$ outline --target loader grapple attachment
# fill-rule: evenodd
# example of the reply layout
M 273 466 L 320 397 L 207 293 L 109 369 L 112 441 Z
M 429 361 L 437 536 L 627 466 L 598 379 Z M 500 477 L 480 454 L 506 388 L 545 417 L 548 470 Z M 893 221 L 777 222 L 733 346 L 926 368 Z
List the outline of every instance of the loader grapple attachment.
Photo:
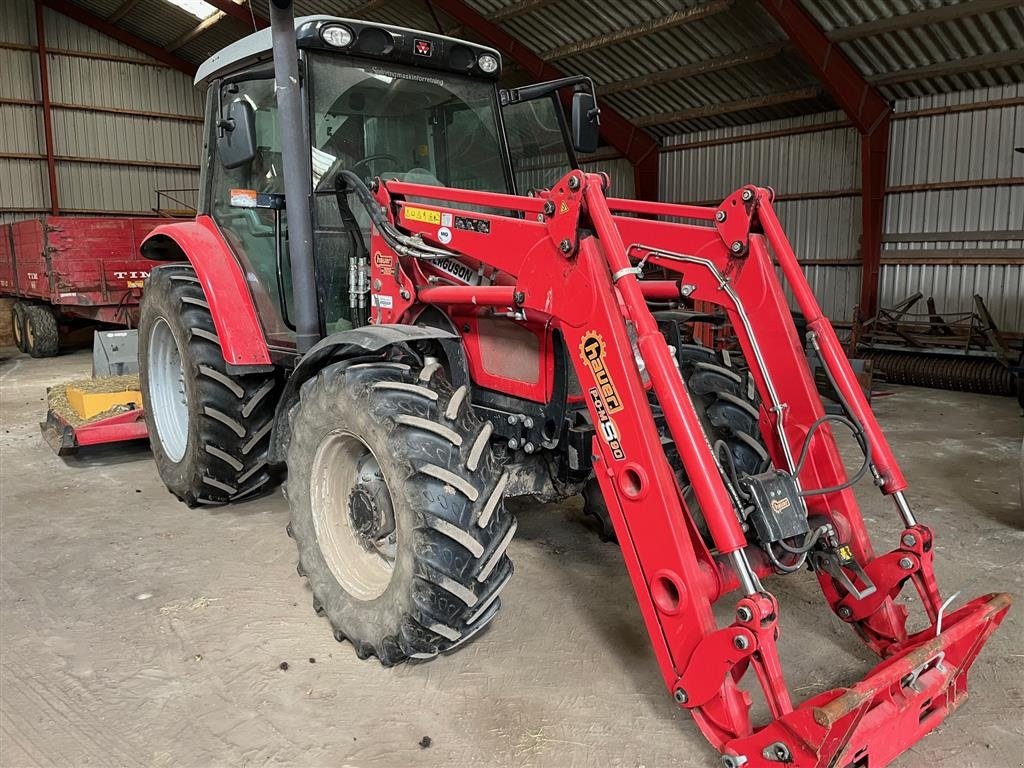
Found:
M 940 722 L 967 696 L 967 672 L 1011 605 L 1004 593 L 980 597 L 949 614 L 933 574 L 933 532 L 916 518 L 904 494 L 907 484 L 828 320 L 823 316 L 776 216 L 770 190 L 751 186 L 739 189 L 715 208 L 609 199 L 606 176 L 573 171 L 548 190 L 529 198 L 387 181 L 378 183 L 374 201 L 387 216 L 372 232 L 372 321 L 409 324 L 430 306 L 458 320 L 467 349 L 474 349 L 477 318 L 498 316 L 560 334 L 593 426 L 592 463 L 665 683 L 677 704 L 690 712 L 727 767 L 791 765 L 801 768 L 882 768 Z M 752 417 L 767 447 L 772 469 L 743 477 L 709 440 L 649 301 L 716 307 L 725 314 L 762 405 Z M 762 579 L 811 569 L 830 608 L 882 661 L 861 681 L 793 705 L 777 649 L 780 607 Z M 876 556 L 851 485 L 868 473 L 902 519 L 903 531 L 891 551 Z M 792 319 L 776 263 L 807 322 L 807 339 L 837 392 L 843 415 L 826 415 Z M 838 425 L 853 432 L 865 456 L 861 469 L 848 476 L 831 430 Z M 911 583 L 920 598 L 929 627 L 908 633 L 906 608 L 895 599 Z M 751 722 L 751 695 L 738 684 L 752 670 L 773 719 L 765 725 Z M 487 230 L 439 232 L 436 223 L 465 214 L 464 204 Z M 460 262 L 480 281 L 472 285 L 430 266 L 441 257 Z M 736 591 L 732 622 L 720 627 L 711 606 Z M 691 484 L 684 495 L 664 446 L 671 442 Z M 502 383 L 471 367 L 475 383 L 501 392 Z

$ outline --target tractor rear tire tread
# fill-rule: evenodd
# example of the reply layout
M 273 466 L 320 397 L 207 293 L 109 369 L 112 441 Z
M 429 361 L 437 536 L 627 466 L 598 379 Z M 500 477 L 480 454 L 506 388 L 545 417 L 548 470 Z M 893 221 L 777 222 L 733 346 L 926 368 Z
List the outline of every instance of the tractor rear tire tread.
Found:
M 439 367 L 429 371 L 391 362 L 349 364 L 343 361 L 329 366 L 301 386 L 299 402 L 290 410 L 289 478 L 285 488 L 292 514 L 288 529 L 298 548 L 298 572 L 306 577 L 313 593 L 314 609 L 329 619 L 335 639 L 350 641 L 360 658 L 374 656 L 386 667 L 412 659 L 424 660 L 457 648 L 480 632 L 501 608 L 499 594 L 514 571 L 506 550 L 517 526 L 513 514 L 505 507 L 501 494 L 504 480 L 499 461 L 492 450 L 473 456 L 474 443 L 486 425 L 470 408 L 450 409 L 453 398 L 460 397 Z M 371 446 L 388 480 L 396 516 L 398 552 L 390 582 L 381 596 L 365 602 L 349 594 L 333 575 L 318 544 L 311 508 L 310 487 L 314 455 L 325 436 L 336 430 L 347 430 Z M 467 466 L 474 457 L 479 462 L 474 471 Z
M 56 356 L 59 350 L 59 328 L 56 317 L 50 306 L 39 304 L 25 304 L 24 309 L 24 340 L 25 350 L 32 358 L 44 358 Z
M 147 395 L 148 335 L 157 317 L 164 317 L 178 340 L 186 369 L 189 410 L 189 437 L 185 455 L 179 463 L 172 462 L 160 447 L 157 429 L 147 407 L 146 419 L 160 474 L 171 492 L 189 506 L 217 506 L 249 499 L 269 491 L 276 485 L 277 477 L 268 464 L 269 435 L 273 422 L 277 397 L 269 396 L 281 388 L 277 373 L 236 374 L 229 372 L 219 345 L 209 338 L 217 338 L 214 322 L 203 291 L 190 266 L 176 266 L 155 269 L 146 285 L 140 324 L 140 375 L 145 399 Z

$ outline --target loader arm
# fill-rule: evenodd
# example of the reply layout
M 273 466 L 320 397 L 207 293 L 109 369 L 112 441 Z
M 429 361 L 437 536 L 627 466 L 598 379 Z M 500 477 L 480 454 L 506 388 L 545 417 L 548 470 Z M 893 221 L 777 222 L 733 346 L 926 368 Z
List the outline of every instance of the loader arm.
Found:
M 741 188 L 716 209 L 606 199 L 607 177 L 574 171 L 534 199 L 391 182 L 378 183 L 376 197 L 388 220 L 378 223 L 409 236 L 400 242 L 375 227 L 371 245 L 373 322 L 408 322 L 423 306 L 492 308 L 509 314 L 545 318 L 563 335 L 597 433 L 593 440 L 594 467 L 665 683 L 678 705 L 688 710 L 728 766 L 882 766 L 934 727 L 965 697 L 967 670 L 1010 606 L 1007 595 L 982 596 L 946 618 L 932 569 L 932 532 L 914 518 L 903 495 L 905 480 L 826 319 L 821 314 L 774 213 L 769 191 L 753 187 Z M 761 428 L 777 468 L 794 476 L 812 517 L 835 542 L 819 546 L 810 561 L 830 606 L 884 660 L 859 684 L 822 693 L 794 708 L 777 653 L 779 605 L 760 581 L 776 569 L 764 549 L 753 546 L 672 354 L 644 298 L 665 293 L 673 291 L 723 307 L 733 326 L 762 398 Z M 876 557 L 827 423 L 768 251 L 770 247 L 808 320 L 810 336 L 869 447 L 871 473 L 903 518 L 905 530 L 891 552 Z M 701 539 L 665 454 L 650 403 L 649 388 L 659 404 L 709 529 L 710 543 Z M 472 266 L 502 273 L 490 286 L 446 285 L 427 279 L 420 264 L 439 249 Z M 905 610 L 893 601 L 908 581 L 915 583 L 931 626 L 908 635 Z M 772 714 L 769 724 L 751 722 L 751 697 L 738 683 L 751 666 Z M 719 627 L 711 607 L 721 596 L 739 589 L 732 622 Z M 670 280 L 643 280 L 644 265 L 660 267 Z M 453 230 L 443 222 L 465 217 L 485 225 Z M 614 213 L 697 220 L 689 225 L 619 215 Z

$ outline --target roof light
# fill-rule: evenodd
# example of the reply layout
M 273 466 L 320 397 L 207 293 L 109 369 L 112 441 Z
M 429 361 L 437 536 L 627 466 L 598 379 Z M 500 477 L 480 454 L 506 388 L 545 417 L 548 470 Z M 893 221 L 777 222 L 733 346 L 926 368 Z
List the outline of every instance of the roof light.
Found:
M 200 20 L 205 20 L 214 14 L 217 10 L 214 6 L 202 0 L 166 0 L 171 4 L 189 13 Z
M 347 27 L 337 24 L 331 24 L 323 27 L 320 31 L 321 38 L 329 45 L 333 47 L 342 48 L 349 46 L 353 41 L 354 37 L 352 31 Z
M 477 61 L 478 66 L 484 73 L 491 74 L 495 73 L 498 68 L 498 60 L 493 55 L 487 54 L 482 54 Z

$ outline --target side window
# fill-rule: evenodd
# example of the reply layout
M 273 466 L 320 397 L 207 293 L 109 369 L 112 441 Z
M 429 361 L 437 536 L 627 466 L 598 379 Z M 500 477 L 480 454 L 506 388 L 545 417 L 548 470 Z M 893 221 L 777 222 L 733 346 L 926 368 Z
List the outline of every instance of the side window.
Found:
M 507 105 L 503 109 L 503 118 L 507 135 L 512 166 L 519 194 L 524 194 L 534 188 L 547 188 L 571 170 L 574 162 L 563 131 L 557 96 L 553 95 Z
M 287 246 L 285 211 L 266 208 L 245 207 L 247 193 L 283 195 L 284 186 L 273 79 L 254 79 L 223 83 L 218 101 L 222 114 L 233 101 L 244 100 L 250 103 L 255 113 L 257 151 L 252 161 L 235 168 L 225 169 L 219 161 L 213 162 L 211 213 L 242 266 L 268 340 L 273 344 L 288 346 L 294 345 L 294 332 L 291 326 L 292 308 L 292 291 Z

